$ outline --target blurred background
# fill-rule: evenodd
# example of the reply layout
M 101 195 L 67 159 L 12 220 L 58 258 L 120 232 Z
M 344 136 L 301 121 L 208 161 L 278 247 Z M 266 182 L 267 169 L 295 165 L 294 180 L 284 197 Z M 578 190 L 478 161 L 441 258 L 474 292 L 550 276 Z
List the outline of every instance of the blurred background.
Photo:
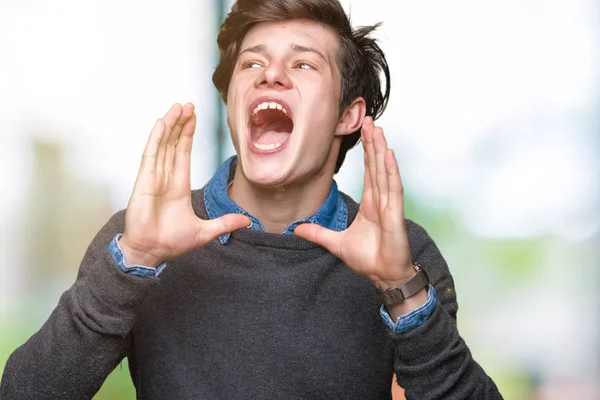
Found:
M 425 1 L 343 0 L 355 26 L 384 22 L 378 34 L 392 70 L 392 93 L 388 109 L 379 121 L 398 157 L 406 193 L 406 215 L 426 227 L 447 259 L 455 279 L 460 307 L 458 318 L 459 329 L 479 363 L 496 382 L 506 399 L 600 399 L 600 76 L 600 4 L 594 0 Z M 162 116 L 174 102 L 195 102 L 199 121 L 193 150 L 192 187 L 202 187 L 223 159 L 233 153 L 211 74 L 217 62 L 216 33 L 232 2 L 212 0 L 78 1 L 0 0 L 0 255 L 0 374 L 10 353 L 41 327 L 62 294 L 74 281 L 80 259 L 93 236 L 114 212 L 126 207 L 147 136 L 156 118 Z M 362 186 L 362 151 L 360 146 L 351 151 L 337 181 L 343 190 L 358 201 Z M 135 397 L 125 361 L 110 375 L 96 399 L 131 399 Z

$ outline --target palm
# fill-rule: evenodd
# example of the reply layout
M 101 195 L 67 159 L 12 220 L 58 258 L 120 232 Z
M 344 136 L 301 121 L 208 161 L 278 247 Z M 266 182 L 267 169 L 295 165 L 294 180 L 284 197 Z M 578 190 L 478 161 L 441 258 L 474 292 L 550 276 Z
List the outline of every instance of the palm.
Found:
M 371 118 L 365 118 L 362 130 L 362 141 L 365 153 L 365 171 L 364 188 L 358 215 L 349 228 L 342 232 L 334 232 L 315 225 L 301 225 L 295 231 L 298 235 L 321 245 L 337 256 L 356 272 L 376 282 L 403 282 L 413 273 L 411 255 L 403 215 L 403 192 L 398 167 L 392 151 L 388 149 L 382 129 L 374 126 Z
M 157 121 L 152 131 L 143 155 L 140 168 L 126 214 L 125 229 L 122 240 L 125 246 L 135 252 L 146 255 L 148 259 L 161 261 L 182 255 L 213 240 L 216 236 L 248 225 L 249 221 L 246 217 L 229 215 L 213 220 L 202 220 L 195 215 L 191 202 L 190 171 L 192 142 L 196 121 L 193 104 L 187 104 L 184 108 L 177 104 L 162 118 Z

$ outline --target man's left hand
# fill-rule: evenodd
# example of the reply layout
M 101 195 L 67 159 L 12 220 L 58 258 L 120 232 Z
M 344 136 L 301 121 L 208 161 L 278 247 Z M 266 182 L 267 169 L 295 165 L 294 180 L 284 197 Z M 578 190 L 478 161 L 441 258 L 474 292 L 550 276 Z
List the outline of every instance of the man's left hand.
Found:
M 382 129 L 374 125 L 372 117 L 365 117 L 361 131 L 365 165 L 364 186 L 358 214 L 352 224 L 343 232 L 336 232 L 314 224 L 302 224 L 295 229 L 295 234 L 322 246 L 346 263 L 354 271 L 370 279 L 377 287 L 387 289 L 396 287 L 410 279 L 416 272 L 412 265 L 412 259 L 404 220 L 403 201 L 403 189 L 398 166 L 393 151 L 389 149 Z

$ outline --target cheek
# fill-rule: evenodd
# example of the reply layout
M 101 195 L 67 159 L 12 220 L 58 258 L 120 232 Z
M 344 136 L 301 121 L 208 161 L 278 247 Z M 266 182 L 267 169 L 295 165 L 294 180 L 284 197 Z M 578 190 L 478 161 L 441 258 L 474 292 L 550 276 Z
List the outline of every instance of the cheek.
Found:
M 226 121 L 228 126 L 230 130 L 234 130 L 233 129 L 235 125 L 235 111 L 233 106 L 233 102 L 229 97 L 227 102 L 226 109 Z
M 316 100 L 317 110 L 327 122 L 329 124 L 335 124 L 337 122 L 339 114 L 339 104 L 340 98 L 335 86 L 331 81 L 326 81 L 316 94 Z M 325 90 L 322 88 L 328 88 Z
M 333 141 L 338 121 L 338 107 L 332 98 L 324 98 L 322 95 L 315 103 L 314 107 L 309 112 L 307 117 L 308 125 L 308 129 L 315 142 L 323 143 Z
M 231 113 L 232 112 L 235 105 L 237 91 L 235 85 L 233 85 L 233 80 L 232 83 L 229 88 L 227 97 L 226 102 L 227 113 Z
M 231 132 L 231 133 L 235 135 L 237 128 L 236 123 L 240 117 L 238 114 L 242 113 L 241 107 L 240 103 L 242 99 L 240 99 L 238 95 L 238 91 L 233 84 L 234 83 L 232 80 L 232 85 L 230 85 L 230 89 L 228 92 L 226 108 L 227 118 L 227 124 Z

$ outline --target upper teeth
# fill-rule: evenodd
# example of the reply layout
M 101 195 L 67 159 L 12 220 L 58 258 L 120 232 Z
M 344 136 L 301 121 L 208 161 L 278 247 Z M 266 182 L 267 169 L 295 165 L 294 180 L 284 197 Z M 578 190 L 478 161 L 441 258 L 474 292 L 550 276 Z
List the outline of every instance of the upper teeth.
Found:
M 275 102 L 262 102 L 256 106 L 252 113 L 253 116 L 259 112 L 260 110 L 269 109 L 277 109 L 281 111 L 287 116 L 288 114 L 287 110 L 280 104 Z

